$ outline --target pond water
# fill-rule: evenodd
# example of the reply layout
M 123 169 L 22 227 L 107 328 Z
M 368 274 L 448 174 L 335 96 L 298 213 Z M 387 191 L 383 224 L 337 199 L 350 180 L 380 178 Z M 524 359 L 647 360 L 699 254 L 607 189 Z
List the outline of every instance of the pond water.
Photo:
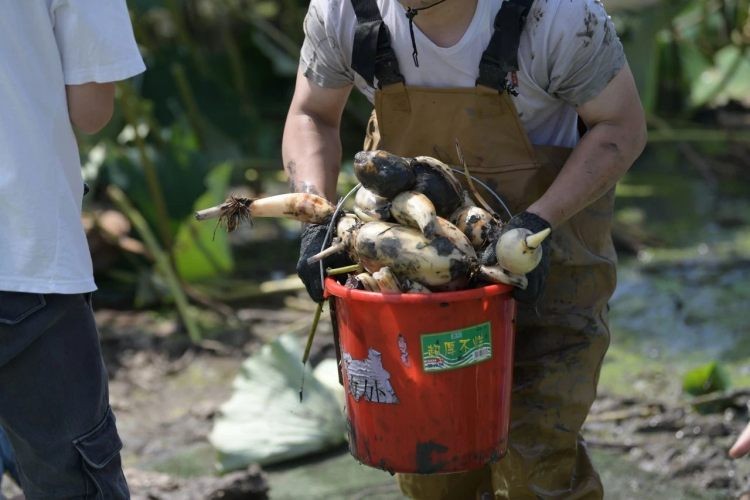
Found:
M 668 167 L 658 161 L 658 152 L 652 152 L 636 165 L 619 186 L 616 216 L 618 230 L 640 243 L 637 255 L 621 258 L 618 274 L 618 286 L 611 302 L 612 342 L 602 373 L 602 389 L 632 394 L 634 386 L 638 395 L 646 397 L 679 397 L 682 373 L 690 368 L 714 361 L 720 362 L 728 371 L 734 387 L 750 387 L 750 246 L 750 183 L 729 179 L 724 181 L 706 178 L 689 166 L 675 163 Z

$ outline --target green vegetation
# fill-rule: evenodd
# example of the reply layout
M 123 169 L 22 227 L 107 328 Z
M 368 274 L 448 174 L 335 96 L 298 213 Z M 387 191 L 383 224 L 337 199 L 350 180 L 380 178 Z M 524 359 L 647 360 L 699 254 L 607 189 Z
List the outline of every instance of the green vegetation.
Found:
M 136 229 L 129 234 L 147 244 L 142 253 L 118 251 L 108 266 L 99 267 L 97 278 L 103 289 L 100 300 L 132 306 L 179 305 L 184 324 L 196 340 L 201 334 L 191 320 L 189 308 L 216 304 L 230 295 L 236 300 L 261 294 L 260 282 L 293 273 L 297 224 L 261 221 L 253 229 L 232 239 L 212 224 L 192 221 L 194 209 L 221 202 L 230 186 L 256 196 L 287 191 L 280 158 L 281 133 L 294 84 L 306 4 L 297 0 L 134 0 L 129 3 L 137 37 L 149 69 L 145 74 L 119 87 L 117 115 L 106 129 L 93 138 L 81 138 L 85 177 L 94 190 L 87 198 L 87 208 L 92 211 L 111 206 L 125 211 Z M 748 0 L 619 1 L 608 2 L 638 82 L 650 119 L 652 146 L 620 189 L 624 202 L 618 215 L 621 227 L 642 249 L 685 248 L 661 239 L 647 227 L 660 221 L 638 221 L 644 204 L 658 203 L 661 189 L 677 190 L 673 173 L 638 167 L 650 163 L 679 164 L 697 174 L 698 180 L 677 179 L 684 183 L 708 181 L 719 189 L 735 189 L 734 179 L 741 174 L 733 161 L 743 155 L 750 135 L 737 126 L 750 95 Z M 371 106 L 355 92 L 343 116 L 344 163 L 359 149 Z M 666 207 L 664 222 L 674 234 L 690 237 L 690 221 L 668 217 L 673 207 Z M 686 188 L 687 201 L 680 208 L 696 209 L 696 196 L 711 196 Z M 147 237 L 135 214 L 141 214 L 153 238 Z M 709 158 L 719 158 L 721 169 Z M 120 192 L 119 201 L 109 194 Z

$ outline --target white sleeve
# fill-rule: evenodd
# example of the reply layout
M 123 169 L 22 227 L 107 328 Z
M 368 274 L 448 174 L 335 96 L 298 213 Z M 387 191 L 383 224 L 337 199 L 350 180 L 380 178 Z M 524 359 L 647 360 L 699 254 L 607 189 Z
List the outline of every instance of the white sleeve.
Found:
M 552 18 L 548 19 L 549 33 L 546 41 L 549 45 L 550 57 L 548 64 L 549 84 L 548 93 L 557 97 L 575 106 L 580 106 L 598 95 L 618 73 L 626 63 L 625 54 L 612 22 L 600 0 L 559 0 L 557 10 Z
M 304 22 L 304 28 L 305 38 L 301 49 L 300 60 L 300 67 L 307 78 L 323 88 L 340 88 L 354 83 L 354 72 L 351 68 L 345 55 L 342 51 L 342 45 L 337 32 L 339 24 L 331 15 L 336 5 L 327 0 L 311 0 Z
M 51 10 L 56 40 L 61 58 L 66 86 L 94 82 L 101 83 L 119 81 L 143 72 L 145 67 L 137 46 L 125 0 L 53 0 Z

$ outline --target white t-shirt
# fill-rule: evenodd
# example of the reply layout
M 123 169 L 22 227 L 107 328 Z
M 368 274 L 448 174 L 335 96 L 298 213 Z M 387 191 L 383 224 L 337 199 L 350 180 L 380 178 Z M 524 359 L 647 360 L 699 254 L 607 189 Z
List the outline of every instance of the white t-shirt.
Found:
M 597 96 L 625 64 L 624 52 L 611 20 L 599 0 L 537 0 L 531 8 L 519 45 L 518 96 L 513 100 L 532 143 L 572 147 L 578 142 L 576 107 Z M 501 0 L 479 0 L 472 21 L 462 38 L 452 47 L 438 47 L 414 25 L 415 40 L 419 56 L 419 67 L 415 66 L 412 57 L 413 51 L 405 9 L 397 0 L 376 0 L 383 19 L 391 34 L 391 44 L 396 54 L 401 72 L 408 85 L 435 87 L 473 87 L 478 76 L 480 59 L 492 36 L 494 19 L 501 6 Z M 318 85 L 329 88 L 339 88 L 352 83 L 372 101 L 374 89 L 350 68 L 356 18 L 350 0 L 312 0 L 304 24 L 305 36 L 300 63 L 305 75 Z
M 145 67 L 135 42 L 125 0 L 0 0 L 0 290 L 39 293 L 82 293 L 95 290 L 90 255 L 80 218 L 83 190 L 79 152 L 68 114 L 65 86 L 94 82 L 102 83 L 121 80 L 142 72 Z

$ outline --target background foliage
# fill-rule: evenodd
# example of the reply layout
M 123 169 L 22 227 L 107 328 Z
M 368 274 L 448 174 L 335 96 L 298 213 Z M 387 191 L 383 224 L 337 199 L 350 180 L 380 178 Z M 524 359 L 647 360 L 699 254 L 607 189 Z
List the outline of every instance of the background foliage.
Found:
M 287 190 L 281 167 L 280 146 L 284 120 L 293 89 L 307 3 L 296 0 L 130 0 L 136 35 L 149 68 L 148 72 L 119 88 L 117 116 L 100 135 L 82 139 L 85 177 L 94 189 L 87 202 L 89 210 L 100 211 L 113 203 L 133 221 L 133 214 L 141 214 L 147 224 L 129 234 L 147 243 L 143 253 L 122 252 L 97 269 L 104 296 L 143 306 L 178 299 L 183 287 L 192 303 L 210 303 L 212 298 L 226 298 L 229 289 L 242 296 L 229 279 L 250 276 L 261 280 L 293 272 L 296 227 L 276 222 L 232 240 L 209 224 L 200 225 L 191 220 L 194 209 L 221 202 L 230 186 L 240 187 L 255 196 Z M 692 156 L 727 150 L 727 139 L 748 140 L 732 111 L 750 106 L 749 0 L 622 0 L 605 2 L 623 40 L 649 116 L 652 144 L 666 143 L 670 154 Z M 342 125 L 345 162 L 359 147 L 370 106 L 362 97 L 352 95 Z M 261 246 L 262 241 L 281 240 L 271 253 L 243 254 L 239 247 L 250 238 Z M 175 270 L 180 285 L 170 284 L 169 269 Z M 157 266 L 159 252 L 166 254 L 168 260 Z M 249 296 L 258 291 L 256 286 L 245 287 Z M 674 142 L 683 145 L 675 151 Z

